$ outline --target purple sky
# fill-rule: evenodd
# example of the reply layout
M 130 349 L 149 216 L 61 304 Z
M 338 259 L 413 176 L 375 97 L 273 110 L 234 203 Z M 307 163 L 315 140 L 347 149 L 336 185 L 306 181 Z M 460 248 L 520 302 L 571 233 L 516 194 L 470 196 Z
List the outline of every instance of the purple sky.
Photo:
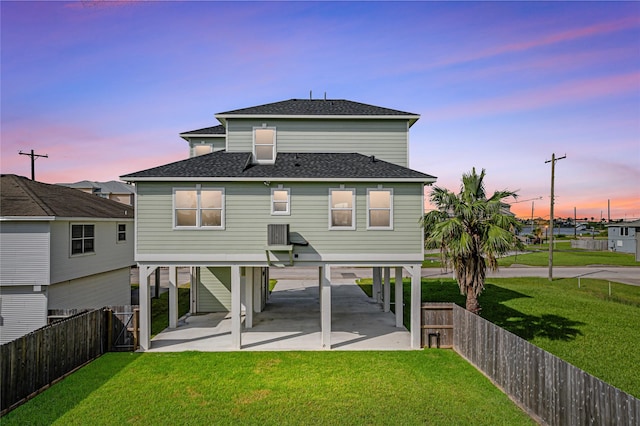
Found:
M 30 176 L 29 157 L 17 155 L 20 150 L 50 155 L 36 161 L 36 179 L 48 183 L 87 180 L 115 180 L 117 176 L 188 157 L 187 143 L 177 136 L 181 132 L 217 124 L 214 113 L 293 98 L 324 97 L 352 100 L 421 114 L 422 118 L 411 128 L 411 167 L 438 177 L 438 186 L 458 191 L 461 174 L 474 167 L 487 169 L 487 189 L 517 189 L 521 200 L 535 199 L 535 216 L 548 216 L 551 166 L 544 161 L 567 154 L 556 166 L 556 217 L 573 216 L 607 218 L 607 200 L 611 200 L 611 218 L 640 218 L 640 3 L 636 2 L 405 2 L 293 2 L 1 2 L 1 172 Z M 511 208 L 521 216 L 530 217 L 532 201 L 522 201 Z

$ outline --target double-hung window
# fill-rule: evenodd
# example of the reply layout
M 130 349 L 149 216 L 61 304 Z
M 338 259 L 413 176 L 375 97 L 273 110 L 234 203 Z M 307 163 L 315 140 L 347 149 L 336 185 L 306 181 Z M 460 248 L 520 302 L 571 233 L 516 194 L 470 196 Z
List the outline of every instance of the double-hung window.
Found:
M 95 253 L 95 225 L 83 224 L 71 224 L 71 255 L 78 255 L 91 253 Z
M 271 215 L 290 215 L 290 190 L 287 188 L 271 188 Z
M 385 229 L 389 230 L 393 229 L 393 190 L 380 188 L 376 189 L 367 189 L 367 229 Z
M 271 164 L 275 162 L 276 154 L 276 128 L 261 127 L 263 128 L 253 128 L 253 152 L 256 163 L 263 164 Z
M 202 188 L 198 185 L 195 189 L 179 188 L 174 189 L 174 228 L 189 228 L 224 229 L 224 210 L 225 206 L 224 193 L 224 189 L 218 188 Z
M 329 229 L 334 230 L 356 230 L 355 201 L 355 189 L 344 189 L 329 189 Z

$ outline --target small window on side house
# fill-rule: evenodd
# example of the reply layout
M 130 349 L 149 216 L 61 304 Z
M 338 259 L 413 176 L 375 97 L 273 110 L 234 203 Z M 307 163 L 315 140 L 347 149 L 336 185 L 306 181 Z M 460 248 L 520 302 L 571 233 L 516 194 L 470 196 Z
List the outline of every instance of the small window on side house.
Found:
M 355 189 L 330 189 L 329 196 L 329 229 L 334 230 L 355 230 Z
M 117 224 L 117 230 L 118 228 L 117 235 L 117 242 L 119 243 L 126 242 L 126 224 Z
M 276 189 L 271 189 L 271 215 L 290 215 L 290 190 L 287 188 L 280 188 Z
M 86 224 L 71 224 L 71 255 L 77 255 L 93 253 L 95 252 L 95 230 L 94 225 Z
M 367 229 L 385 229 L 389 230 L 393 229 L 393 193 L 392 189 L 367 189 L 367 206 L 368 210 L 367 215 Z
M 256 162 L 269 164 L 275 162 L 276 152 L 276 133 L 275 128 L 268 128 L 264 127 L 262 128 L 254 128 L 254 150 L 253 154 Z
M 212 152 L 212 145 L 208 144 L 199 144 L 194 146 L 194 156 L 198 156 L 208 154 Z

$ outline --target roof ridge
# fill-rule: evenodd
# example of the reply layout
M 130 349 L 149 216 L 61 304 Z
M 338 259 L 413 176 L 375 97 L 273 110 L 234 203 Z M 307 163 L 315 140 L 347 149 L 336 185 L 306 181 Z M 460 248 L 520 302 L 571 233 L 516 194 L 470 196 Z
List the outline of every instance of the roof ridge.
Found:
M 48 214 L 48 215 L 55 216 L 55 211 L 38 197 L 32 189 L 21 180 L 27 178 L 18 178 L 17 176 L 13 176 L 16 178 L 16 182 L 34 202 Z M 40 183 L 36 181 L 32 182 Z

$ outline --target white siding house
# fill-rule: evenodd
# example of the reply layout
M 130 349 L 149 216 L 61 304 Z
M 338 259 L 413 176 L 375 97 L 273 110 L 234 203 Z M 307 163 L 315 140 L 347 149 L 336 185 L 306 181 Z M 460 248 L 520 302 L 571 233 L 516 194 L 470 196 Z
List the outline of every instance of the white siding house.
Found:
M 47 324 L 49 310 L 94 308 L 110 305 L 130 304 L 130 271 L 134 254 L 133 210 L 130 206 L 84 193 L 75 189 L 35 182 L 16 175 L 2 175 L 0 193 L 0 343 L 8 342 Z
M 247 316 L 244 327 L 251 328 L 251 310 L 259 313 L 263 304 L 268 267 L 309 266 L 318 268 L 321 315 L 320 348 L 331 349 L 331 268 L 339 266 L 369 267 L 374 269 L 374 288 L 380 288 L 380 271 L 385 271 L 385 292 L 387 296 L 390 269 L 400 278 L 403 272 L 412 280 L 411 315 L 411 345 L 417 349 L 420 344 L 420 268 L 424 258 L 423 235 L 419 222 L 424 206 L 424 186 L 435 182 L 435 177 L 409 168 L 409 129 L 420 117 L 416 114 L 345 100 L 290 100 L 216 114 L 219 125 L 179 134 L 190 143 L 189 159 L 121 176 L 121 180 L 136 183 L 136 260 L 140 269 L 141 348 L 150 349 L 149 275 L 157 267 L 169 267 L 173 276 L 177 267 L 192 267 L 192 312 L 226 311 L 231 313 L 231 346 L 240 350 L 243 304 Z M 170 328 L 177 328 L 176 291 L 174 278 L 170 287 Z M 402 327 L 402 309 L 396 309 L 396 325 Z M 399 278 L 396 294 L 403 294 Z M 383 308 L 388 311 L 389 296 Z

